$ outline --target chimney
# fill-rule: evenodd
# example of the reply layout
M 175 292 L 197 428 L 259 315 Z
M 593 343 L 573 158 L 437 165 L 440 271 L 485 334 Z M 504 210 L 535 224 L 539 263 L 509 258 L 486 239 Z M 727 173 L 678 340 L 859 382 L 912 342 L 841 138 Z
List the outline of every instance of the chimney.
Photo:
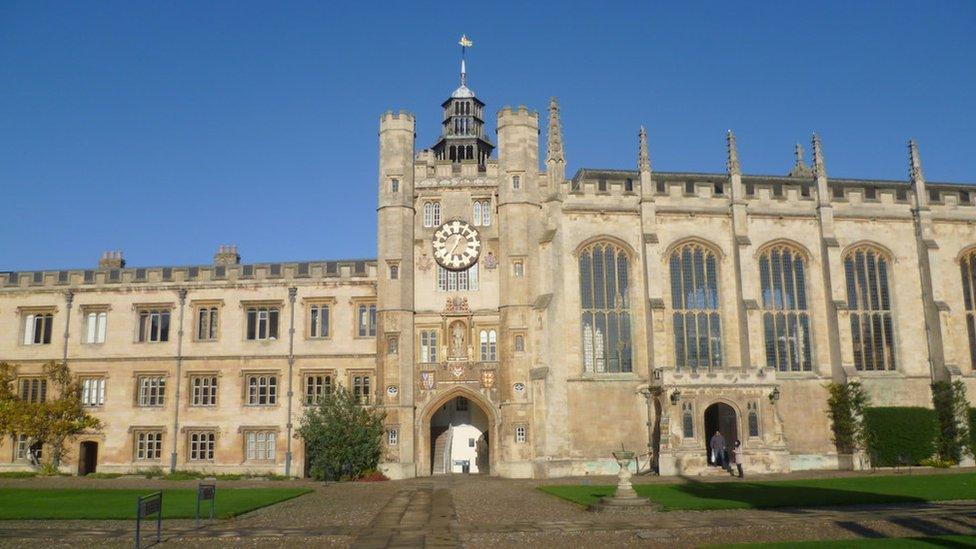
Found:
M 125 261 L 123 257 L 123 252 L 119 249 L 114 251 L 105 251 L 101 256 L 98 263 L 98 270 L 122 269 L 125 265 Z
M 216 265 L 236 265 L 240 263 L 240 258 L 236 245 L 220 245 L 214 256 L 213 263 Z

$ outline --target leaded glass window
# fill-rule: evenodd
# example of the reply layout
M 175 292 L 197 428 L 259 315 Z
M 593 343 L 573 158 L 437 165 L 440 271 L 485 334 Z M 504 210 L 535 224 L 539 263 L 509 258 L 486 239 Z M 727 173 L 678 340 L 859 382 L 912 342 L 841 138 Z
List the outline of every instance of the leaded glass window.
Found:
M 967 330 L 971 359 L 971 363 L 974 370 L 976 370 L 976 248 L 964 255 L 960 261 Z
M 629 259 L 627 253 L 615 244 L 599 242 L 590 245 L 580 253 L 579 262 L 582 320 L 582 339 L 584 370 L 588 372 L 632 372 L 631 320 L 629 289 Z
M 767 367 L 781 371 L 812 371 L 811 351 L 810 320 L 805 292 L 805 263 L 802 256 L 790 247 L 778 245 L 766 250 L 761 256 L 759 263 L 762 292 L 763 324 Z
M 700 243 L 688 243 L 673 252 L 670 258 L 670 269 L 675 361 L 676 368 L 722 368 L 721 323 L 719 309 L 716 254 Z
M 857 370 L 878 371 L 894 370 L 896 366 L 894 348 L 892 315 L 889 288 L 888 259 L 876 249 L 864 245 L 849 251 L 844 260 L 851 328 L 854 362 Z

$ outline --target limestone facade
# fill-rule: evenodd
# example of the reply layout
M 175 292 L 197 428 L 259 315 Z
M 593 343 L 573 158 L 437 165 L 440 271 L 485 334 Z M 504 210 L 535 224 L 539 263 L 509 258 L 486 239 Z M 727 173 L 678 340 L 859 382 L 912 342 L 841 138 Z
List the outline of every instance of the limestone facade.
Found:
M 783 471 L 844 466 L 831 440 L 825 383 L 859 379 L 876 405 L 931 407 L 931 381 L 958 378 L 976 395 L 973 267 L 976 263 L 976 186 L 925 182 L 917 146 L 911 143 L 906 181 L 828 178 L 821 142 L 814 136 L 812 165 L 805 164 L 800 149 L 788 176 L 743 175 L 734 136 L 729 133 L 726 174 L 654 172 L 645 130 L 639 130 L 636 170 L 582 169 L 567 179 L 558 104 L 549 103 L 546 151 L 540 160 L 540 115 L 524 107 L 500 109 L 496 119 L 497 150 L 487 133 L 483 104 L 464 84 L 442 105 L 444 134 L 433 149 L 417 150 L 415 116 L 405 112 L 383 114 L 379 125 L 378 236 L 376 260 L 245 265 L 231 248 L 222 248 L 210 266 L 126 269 L 120 254 L 106 254 L 96 270 L 0 273 L 0 359 L 17 364 L 23 377 L 36 375 L 44 361 L 65 359 L 79 376 L 104 378 L 104 399 L 91 410 L 106 423 L 103 432 L 80 438 L 98 442 L 98 470 L 131 470 L 152 466 L 304 474 L 302 443 L 294 435 L 311 378 L 362 389 L 386 414 L 384 471 L 396 478 L 432 474 L 434 414 L 461 396 L 477 409 L 481 433 L 477 470 L 507 477 L 544 477 L 617 472 L 611 451 L 626 447 L 664 474 L 696 474 L 707 466 L 706 441 L 714 429 L 742 441 L 747 471 Z M 479 249 L 474 266 L 460 272 L 442 267 L 436 259 L 436 231 L 455 220 L 476 231 Z M 140 342 L 145 336 L 145 312 L 169 312 L 169 340 Z M 250 312 L 277 311 L 277 338 L 250 337 Z M 151 406 L 140 400 L 141 380 L 149 375 L 165 380 L 165 397 Z M 193 405 L 196 378 L 216 379 L 216 401 L 205 406 Z M 140 458 L 140 432 L 160 433 L 162 451 Z M 0 453 L 3 466 L 21 467 L 16 440 L 3 440 Z M 50 343 L 35 344 L 37 326 L 37 315 L 51 314 Z M 217 313 L 212 339 L 198 338 L 203 309 Z M 252 390 L 260 392 L 268 376 L 275 379 L 275 402 L 253 402 Z M 328 309 L 329 333 L 313 334 L 313 307 Z M 89 343 L 91 313 L 106 313 L 104 336 Z M 214 433 L 212 454 L 200 453 L 200 433 Z M 251 433 L 274 434 L 274 446 L 260 445 Z

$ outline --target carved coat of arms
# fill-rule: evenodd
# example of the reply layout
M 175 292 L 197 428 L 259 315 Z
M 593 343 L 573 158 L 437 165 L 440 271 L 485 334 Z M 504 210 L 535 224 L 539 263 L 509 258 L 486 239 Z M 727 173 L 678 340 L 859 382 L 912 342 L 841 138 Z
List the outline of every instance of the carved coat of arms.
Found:
M 418 269 L 424 272 L 428 271 L 432 267 L 433 261 L 431 257 L 425 252 L 421 256 L 417 263 Z
M 424 389 L 428 390 L 432 390 L 436 384 L 435 375 L 435 371 L 420 371 L 421 382 Z
M 497 266 L 497 259 L 490 250 L 486 255 L 483 260 L 484 268 L 488 270 L 494 270 Z
M 467 298 L 461 297 L 450 297 L 446 299 L 445 310 L 446 313 L 450 313 L 469 312 L 469 306 Z
M 483 387 L 487 388 L 491 388 L 493 386 L 495 379 L 495 370 L 482 370 L 482 379 L 481 379 Z

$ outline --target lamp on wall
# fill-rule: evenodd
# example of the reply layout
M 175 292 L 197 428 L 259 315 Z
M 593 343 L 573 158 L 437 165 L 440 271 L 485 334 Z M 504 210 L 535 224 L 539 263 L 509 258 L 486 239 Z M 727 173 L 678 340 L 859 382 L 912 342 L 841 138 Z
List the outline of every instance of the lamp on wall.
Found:
M 671 393 L 670 398 L 671 404 L 676 406 L 680 398 L 681 394 L 680 390 L 676 389 Z
M 780 397 L 780 391 L 778 386 L 774 387 L 773 391 L 769 394 L 769 399 L 771 403 L 774 403 L 778 401 Z

